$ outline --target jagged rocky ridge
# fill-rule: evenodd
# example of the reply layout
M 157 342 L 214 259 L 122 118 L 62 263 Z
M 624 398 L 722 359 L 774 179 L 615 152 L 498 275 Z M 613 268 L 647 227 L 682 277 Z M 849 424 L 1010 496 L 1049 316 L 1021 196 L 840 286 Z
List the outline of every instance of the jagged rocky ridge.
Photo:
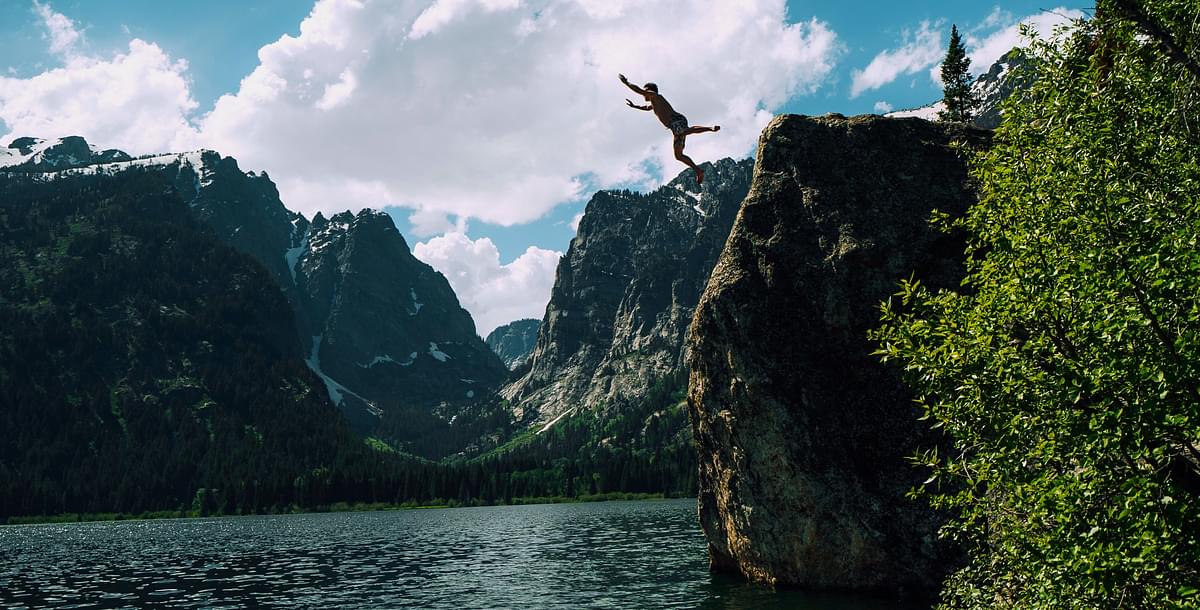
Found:
M 988 133 L 958 125 L 871 116 L 845 118 L 835 114 L 817 118 L 788 115 L 775 118 L 762 134 L 751 188 L 698 307 L 689 333 L 689 409 L 700 460 L 699 516 L 708 541 L 712 567 L 763 582 L 817 588 L 909 592 L 935 589 L 957 555 L 936 538 L 941 519 L 930 509 L 904 496 L 923 476 L 905 461 L 918 447 L 935 443 L 895 370 L 879 364 L 866 332 L 878 324 L 878 304 L 896 292 L 899 280 L 913 275 L 933 288 L 959 285 L 964 242 L 929 226 L 931 209 L 960 215 L 975 198 L 962 157 L 950 146 L 953 140 L 983 147 Z
M 487 344 L 502 360 L 511 369 L 516 368 L 527 361 L 535 346 L 541 321 L 534 319 L 522 319 L 498 327 L 491 332 L 485 340 Z
M 408 425 L 423 435 L 447 431 L 458 408 L 469 408 L 504 379 L 507 369 L 476 334 L 474 324 L 443 276 L 411 255 L 407 245 L 387 214 L 366 210 L 356 215 L 345 213 L 326 219 L 319 214 L 310 221 L 284 207 L 274 184 L 265 173 L 243 172 L 234 159 L 209 151 L 132 158 L 119 151 L 100 151 L 76 136 L 57 140 L 17 139 L 0 152 L 0 172 L 31 175 L 33 179 L 47 181 L 72 176 L 119 173 L 134 167 L 161 173 L 187 203 L 194 217 L 208 225 L 221 240 L 254 257 L 269 273 L 286 296 L 308 364 L 323 380 L 330 396 L 359 432 L 382 434 L 400 448 L 415 438 Z
M 124 152 L 115 149 L 101 150 L 87 143 L 84 138 L 75 135 L 55 140 L 45 140 L 29 137 L 23 137 L 13 140 L 6 148 L 0 148 L 0 167 L 7 171 L 24 172 L 39 172 L 66 169 L 99 163 L 126 161 L 133 159 Z
M 601 409 L 622 399 L 639 397 L 655 382 L 677 375 L 683 370 L 685 332 L 701 293 L 748 188 L 752 162 L 727 159 L 708 165 L 705 184 L 698 186 L 690 169 L 653 193 L 643 194 L 621 191 L 600 191 L 590 200 L 566 255 L 559 263 L 552 292 L 527 371 L 500 391 L 509 402 L 517 419 L 542 429 L 578 409 Z

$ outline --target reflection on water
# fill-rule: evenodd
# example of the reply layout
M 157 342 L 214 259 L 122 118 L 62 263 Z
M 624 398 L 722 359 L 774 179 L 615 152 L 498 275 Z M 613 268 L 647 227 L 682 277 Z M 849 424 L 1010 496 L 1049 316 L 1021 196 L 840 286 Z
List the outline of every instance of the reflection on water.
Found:
M 899 606 L 878 600 L 808 595 L 797 592 L 777 592 L 709 574 L 693 500 L 500 507 L 365 513 L 347 513 L 0 527 L 0 607 L 112 608 L 377 607 L 448 608 L 647 608 L 877 610 Z

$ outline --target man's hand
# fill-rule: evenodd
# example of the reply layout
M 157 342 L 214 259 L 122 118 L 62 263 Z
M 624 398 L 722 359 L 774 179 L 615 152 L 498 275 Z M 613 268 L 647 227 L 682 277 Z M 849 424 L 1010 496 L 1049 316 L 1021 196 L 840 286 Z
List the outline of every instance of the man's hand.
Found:
M 631 90 L 640 95 L 646 95 L 645 91 L 635 85 L 631 84 L 628 80 L 623 74 L 619 74 L 620 81 Z
M 626 98 L 625 100 L 630 107 L 635 108 L 639 108 L 639 106 L 635 105 L 630 99 Z

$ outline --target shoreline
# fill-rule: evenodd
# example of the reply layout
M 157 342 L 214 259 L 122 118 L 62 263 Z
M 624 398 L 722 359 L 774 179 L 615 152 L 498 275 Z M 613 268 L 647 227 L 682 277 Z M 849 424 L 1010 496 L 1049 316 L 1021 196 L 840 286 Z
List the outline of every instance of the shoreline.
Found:
M 384 512 L 410 510 L 427 510 L 500 506 L 511 506 L 584 503 L 618 501 L 639 501 L 677 499 L 686 499 L 690 497 L 659 493 L 621 492 L 611 492 L 572 497 L 556 496 L 518 497 L 506 502 L 487 503 L 475 501 L 460 502 L 436 499 L 429 502 L 407 502 L 399 504 L 388 503 L 342 502 L 308 507 L 292 506 L 276 511 L 241 513 L 216 513 L 202 514 L 197 511 L 173 510 L 153 511 L 137 514 L 101 512 L 67 513 L 52 515 L 9 516 L 0 522 L 0 526 L 39 525 L 75 523 L 237 517 L 256 516 L 356 512 Z

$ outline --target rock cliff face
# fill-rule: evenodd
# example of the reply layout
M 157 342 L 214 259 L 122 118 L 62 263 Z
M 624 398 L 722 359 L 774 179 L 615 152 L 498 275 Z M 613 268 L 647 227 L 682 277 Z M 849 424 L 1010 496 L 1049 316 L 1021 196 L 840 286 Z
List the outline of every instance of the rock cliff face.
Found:
M 699 188 L 690 169 L 657 191 L 647 194 L 601 191 L 590 200 L 575 237 L 557 269 L 556 280 L 527 373 L 502 390 L 520 421 L 548 425 L 574 408 L 596 408 L 617 398 L 639 396 L 652 383 L 682 370 L 685 333 L 707 278 L 725 241 L 739 204 L 748 190 L 751 162 L 725 159 L 707 167 L 706 182 Z
M 897 373 L 879 363 L 865 334 L 878 323 L 878 304 L 897 291 L 898 280 L 914 275 L 930 286 L 956 286 L 961 276 L 962 241 L 928 226 L 931 209 L 960 214 L 974 199 L 964 163 L 949 144 L 954 139 L 985 146 L 986 132 L 914 119 L 777 116 L 761 136 L 752 185 L 695 314 L 689 336 L 689 410 L 700 457 L 699 513 L 714 569 L 738 573 L 757 581 L 815 588 L 904 591 L 935 588 L 954 562 L 955 552 L 935 539 L 940 520 L 934 512 L 904 495 L 922 476 L 904 460 L 929 435 Z
M 367 402 L 367 412 L 384 418 L 430 411 L 437 406 L 470 403 L 492 390 L 508 374 L 505 366 L 477 335 L 472 317 L 461 305 L 445 277 L 411 255 L 408 246 L 386 213 L 363 209 L 357 216 L 345 211 L 326 220 L 319 212 L 309 224 L 297 218 L 296 231 L 299 240 L 289 258 L 294 261 L 294 282 L 304 297 L 300 302 L 311 325 L 309 363 L 322 374 L 334 400 L 340 404 Z M 402 442 L 415 439 L 405 438 L 404 426 L 388 425 L 388 430 Z M 370 419 L 360 423 L 370 429 Z
M 499 327 L 493 330 L 486 339 L 486 343 L 501 359 L 510 369 L 514 368 L 526 362 L 532 353 L 535 346 L 541 322 L 535 319 L 521 319 Z

